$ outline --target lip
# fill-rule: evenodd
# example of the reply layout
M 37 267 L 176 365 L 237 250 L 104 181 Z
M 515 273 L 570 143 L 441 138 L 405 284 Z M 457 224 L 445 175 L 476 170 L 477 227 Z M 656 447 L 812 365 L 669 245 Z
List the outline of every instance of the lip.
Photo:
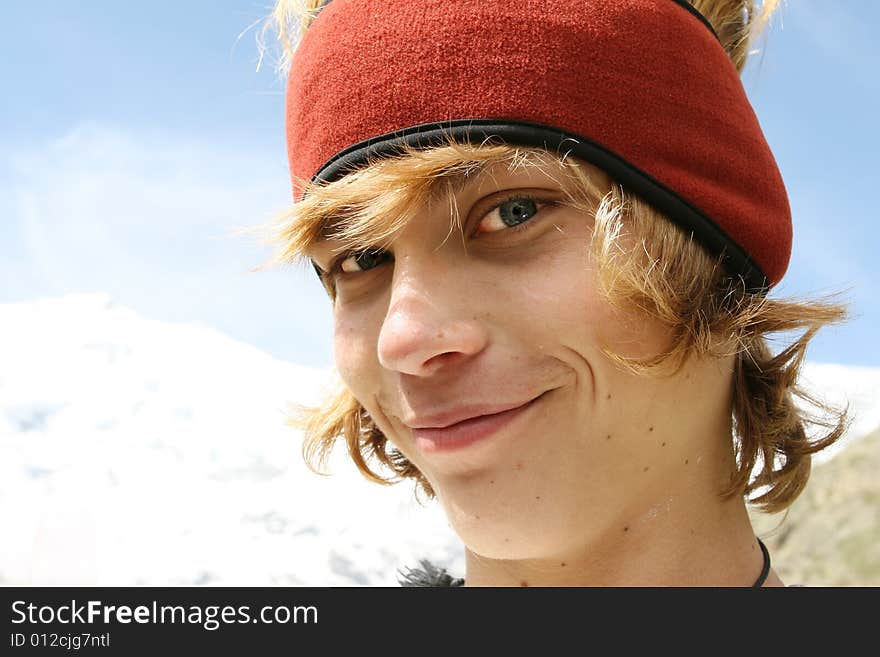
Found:
M 518 407 L 501 412 L 469 419 L 441 428 L 416 428 L 412 429 L 416 445 L 421 450 L 428 453 L 449 451 L 461 449 L 494 436 L 516 419 L 524 414 L 540 400 L 545 396 L 546 392 L 536 398 Z
M 519 404 L 476 404 L 466 405 L 437 413 L 420 415 L 404 420 L 404 424 L 413 429 L 440 429 L 449 427 L 462 422 L 484 416 L 493 415 L 518 408 L 530 402 L 523 402 Z

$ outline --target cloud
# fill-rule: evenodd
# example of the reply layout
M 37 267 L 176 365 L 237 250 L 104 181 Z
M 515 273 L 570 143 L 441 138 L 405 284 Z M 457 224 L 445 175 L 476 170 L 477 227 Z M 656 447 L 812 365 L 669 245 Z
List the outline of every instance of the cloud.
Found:
M 250 154 L 222 153 L 214 145 L 138 139 L 132 134 L 92 124 L 82 124 L 64 136 L 13 159 L 17 176 L 11 191 L 16 203 L 15 214 L 21 224 L 26 252 L 52 281 L 68 281 L 71 276 L 126 274 L 130 272 L 161 274 L 172 256 L 179 255 L 182 246 L 196 242 L 224 239 L 224 229 L 269 212 L 268 198 L 281 204 L 283 187 L 279 175 L 271 176 L 265 166 L 256 171 Z M 212 253 L 192 250 L 174 262 L 175 268 L 208 260 Z
M 107 292 L 113 299 L 164 320 L 201 321 L 291 359 L 301 352 L 305 361 L 329 354 L 328 306 L 322 290 L 302 272 L 247 273 L 269 255 L 265 248 L 232 233 L 235 228 L 263 222 L 289 202 L 289 186 L 282 142 L 276 154 L 168 134 L 139 132 L 86 121 L 60 136 L 7 156 L 8 168 L 0 174 L 0 195 L 8 239 L 3 239 L 0 299 L 13 300 L 82 292 Z M 309 326 L 295 326 L 304 317 L 316 318 Z M 297 345 L 286 351 L 276 348 L 287 342 Z

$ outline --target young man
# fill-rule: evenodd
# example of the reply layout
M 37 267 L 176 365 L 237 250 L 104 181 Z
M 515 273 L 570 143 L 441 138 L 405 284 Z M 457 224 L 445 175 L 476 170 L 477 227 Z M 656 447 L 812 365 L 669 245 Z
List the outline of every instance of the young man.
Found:
M 808 479 L 810 455 L 841 437 L 846 415 L 820 440 L 810 441 L 792 395 L 806 346 L 818 327 L 845 317 L 843 305 L 772 300 L 766 295 L 786 271 L 791 249 L 791 216 L 782 179 L 739 80 L 748 42 L 775 4 L 756 17 L 752 3 L 670 0 L 560 0 L 512 4 L 501 0 L 389 3 L 337 0 L 300 5 L 303 35 L 291 57 L 287 125 L 295 205 L 276 226 L 280 261 L 309 258 L 333 302 L 335 360 L 344 386 L 320 408 L 306 410 L 294 423 L 305 429 L 305 455 L 320 460 L 340 437 L 364 475 L 382 481 L 366 462 L 372 457 L 439 500 L 466 549 L 466 586 L 655 585 L 782 585 L 746 514 L 746 497 L 773 511 L 791 504 Z M 766 333 L 801 329 L 807 332 L 778 358 L 767 349 Z M 293 5 L 282 1 L 275 13 L 283 21 Z

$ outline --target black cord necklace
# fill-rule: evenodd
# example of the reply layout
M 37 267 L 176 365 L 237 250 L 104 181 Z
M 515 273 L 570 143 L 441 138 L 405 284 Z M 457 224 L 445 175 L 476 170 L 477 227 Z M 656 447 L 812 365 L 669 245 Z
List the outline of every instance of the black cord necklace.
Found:
M 761 587 L 767 578 L 769 573 L 771 564 L 769 551 L 761 540 L 757 538 L 758 543 L 761 549 L 763 556 L 763 568 L 758 578 L 752 586 L 752 588 L 757 588 Z

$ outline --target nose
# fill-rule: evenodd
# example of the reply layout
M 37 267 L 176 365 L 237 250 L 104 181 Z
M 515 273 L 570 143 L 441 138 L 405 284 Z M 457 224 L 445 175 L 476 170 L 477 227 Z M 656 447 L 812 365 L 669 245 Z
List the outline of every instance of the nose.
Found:
M 441 257 L 429 258 L 401 257 L 396 259 L 389 306 L 380 330 L 377 349 L 379 362 L 385 368 L 416 376 L 429 376 L 437 370 L 468 359 L 484 349 L 488 341 L 487 328 L 474 311 L 476 296 L 466 286 L 466 266 L 453 267 Z

